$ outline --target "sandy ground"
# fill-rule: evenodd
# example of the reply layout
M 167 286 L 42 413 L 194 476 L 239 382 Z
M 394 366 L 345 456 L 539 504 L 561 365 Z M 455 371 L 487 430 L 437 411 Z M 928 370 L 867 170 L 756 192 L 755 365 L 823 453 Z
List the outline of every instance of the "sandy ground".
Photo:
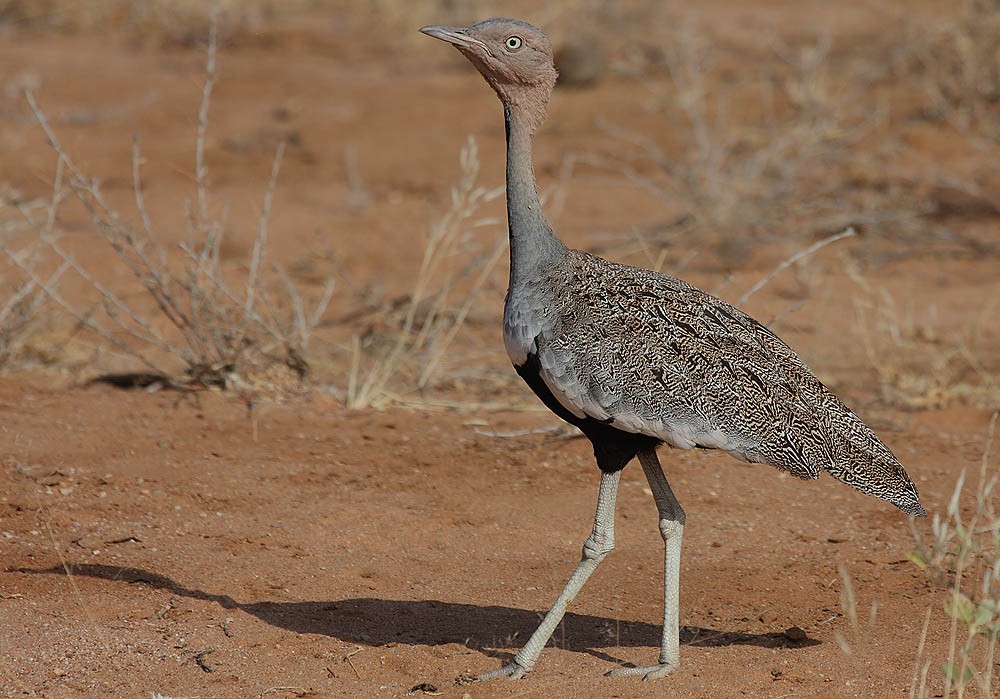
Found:
M 660 636 L 662 553 L 653 503 L 638 468 L 627 468 L 619 497 L 617 547 L 579 596 L 532 675 L 513 683 L 471 683 L 461 678 L 498 667 L 525 641 L 569 574 L 591 525 L 598 478 L 586 441 L 563 434 L 508 368 L 498 325 L 505 271 L 502 262 L 447 357 L 456 378 L 379 410 L 343 408 L 350 336 L 364 331 L 370 309 L 407 293 L 429 223 L 445 209 L 467 133 L 478 139 L 482 186 L 502 184 L 503 132 L 496 100 L 460 58 L 358 13 L 315 13 L 288 18 L 223 44 L 206 148 L 214 208 L 228 207 L 232 235 L 223 251 L 232 260 L 246 258 L 275 146 L 288 142 L 271 220 L 271 253 L 313 292 L 328 274 L 339 280 L 315 361 L 324 378 L 276 401 L 204 391 L 121 391 L 88 379 L 135 365 L 82 336 L 46 354 L 39 347 L 66 331 L 55 321 L 33 343 L 36 361 L 0 376 L 0 697 L 282 697 L 301 696 L 904 697 L 927 659 L 929 695 L 941 694 L 951 628 L 943 590 L 906 558 L 915 545 L 904 515 L 827 477 L 807 483 L 712 452 L 661 451 L 666 473 L 687 511 L 681 583 L 682 669 L 654 683 L 602 677 L 611 666 L 654 661 Z M 876 235 L 845 241 L 772 280 L 746 307 L 761 319 L 780 317 L 775 327 L 878 432 L 906 465 L 929 512 L 943 512 L 961 470 L 979 468 L 997 387 L 934 362 L 960 345 L 980 358 L 984 376 L 997 371 L 1000 341 L 995 322 L 998 294 L 997 212 L 965 191 L 920 184 L 920 194 L 952 205 L 930 234 L 888 224 Z M 101 179 L 109 200 L 131 212 L 130 135 L 142 138 L 148 206 L 169 241 L 183 241 L 184 199 L 193 196 L 193 141 L 205 59 L 200 47 L 146 44 L 124 29 L 73 32 L 7 31 L 0 46 L 0 80 L 11 86 L 0 104 L 0 181 L 28 198 L 46 196 L 56 162 L 15 89 L 31 85 L 76 163 Z M 634 264 L 652 264 L 663 249 L 670 268 L 731 300 L 812 239 L 669 237 L 659 248 L 632 244 L 634 232 L 670 218 L 624 178 L 596 170 L 567 179 L 559 175 L 567 154 L 602 149 L 596 115 L 672 143 L 655 103 L 671 86 L 662 71 L 653 87 L 612 73 L 594 87 L 558 91 L 536 153 L 541 187 L 559 191 L 552 216 L 569 242 Z M 715 1 L 693 12 L 723 47 L 745 46 L 756 25 L 778 27 L 788 39 L 809 33 L 810 12 L 762 2 L 755 13 Z M 946 125 L 901 119 L 897 131 L 931 172 L 945 166 L 990 188 L 998 180 Z M 105 282 L 144 303 L 80 211 L 69 206 L 61 220 L 65 244 Z M 869 37 L 880 12 L 854 8 L 829 19 L 840 58 Z M 898 324 L 865 324 L 858 302 L 895 298 Z M 94 288 L 67 276 L 65 296 L 85 302 Z M 913 340 L 894 348 L 883 340 L 893 327 Z M 845 571 L 855 598 L 856 621 L 846 613 Z M 500 199 L 485 204 L 481 217 L 503 217 Z M 502 227 L 486 227 L 487 249 Z M 922 661 L 916 654 L 928 618 Z

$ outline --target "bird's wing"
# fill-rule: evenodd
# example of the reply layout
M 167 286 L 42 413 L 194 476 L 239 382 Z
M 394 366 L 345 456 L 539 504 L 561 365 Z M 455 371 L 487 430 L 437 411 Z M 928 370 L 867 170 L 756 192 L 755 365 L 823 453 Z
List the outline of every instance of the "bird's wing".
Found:
M 575 251 L 562 268 L 553 271 L 548 286 L 566 295 L 545 300 L 552 310 L 532 346 L 538 357 L 541 378 L 558 401 L 578 417 L 588 416 L 628 432 L 647 435 L 682 448 L 697 446 L 722 449 L 745 461 L 771 464 L 802 478 L 817 478 L 821 469 L 865 493 L 887 500 L 910 514 L 923 514 L 915 487 L 894 455 L 873 432 L 816 377 L 793 351 L 770 330 L 726 302 L 681 281 L 651 271 L 619 265 Z
M 813 377 L 793 351 L 772 333 L 736 308 L 686 283 L 649 271 L 610 263 L 581 253 L 569 281 L 571 310 L 552 323 L 552 332 L 537 341 L 542 379 L 559 401 L 574 414 L 608 422 L 622 430 L 656 437 L 682 449 L 697 446 L 723 449 L 746 461 L 772 463 L 802 477 L 814 478 L 832 459 L 823 447 L 800 437 L 816 419 L 812 405 L 800 392 L 803 376 Z

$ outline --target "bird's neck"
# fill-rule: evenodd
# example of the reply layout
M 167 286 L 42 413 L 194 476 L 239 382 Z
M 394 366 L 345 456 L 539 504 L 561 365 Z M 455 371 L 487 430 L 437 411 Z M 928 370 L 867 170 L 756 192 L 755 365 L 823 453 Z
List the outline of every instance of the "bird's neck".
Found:
M 507 141 L 507 153 L 506 186 L 511 262 L 510 282 L 512 287 L 518 282 L 528 281 L 565 252 L 565 246 L 555 237 L 542 212 L 536 188 L 532 162 L 532 137 L 535 125 L 530 116 L 515 108 L 504 106 Z

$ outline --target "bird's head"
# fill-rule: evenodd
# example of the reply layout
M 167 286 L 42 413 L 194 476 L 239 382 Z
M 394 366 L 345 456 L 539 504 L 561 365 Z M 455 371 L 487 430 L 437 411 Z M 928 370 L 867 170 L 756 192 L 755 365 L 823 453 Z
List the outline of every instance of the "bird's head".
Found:
M 557 77 L 553 62 L 552 46 L 546 35 L 536 27 L 521 20 L 494 18 L 482 21 L 466 28 L 460 28 L 432 25 L 421 28 L 421 32 L 452 44 L 472 62 L 508 108 L 529 120 L 533 131 L 543 120 L 546 106 Z

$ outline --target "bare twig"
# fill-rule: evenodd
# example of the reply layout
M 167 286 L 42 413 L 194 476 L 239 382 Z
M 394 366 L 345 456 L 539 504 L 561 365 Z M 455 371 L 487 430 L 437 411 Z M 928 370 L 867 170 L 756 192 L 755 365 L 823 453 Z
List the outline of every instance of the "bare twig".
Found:
M 560 424 L 556 424 L 545 427 L 536 428 L 502 432 L 482 430 L 477 427 L 473 426 L 473 433 L 484 436 L 495 438 L 514 438 L 538 434 L 544 434 L 560 432 L 566 429 L 566 425 Z
M 777 265 L 774 270 L 756 283 L 733 304 L 740 307 L 752 296 L 786 268 L 826 246 L 842 239 L 856 235 L 856 231 L 852 226 L 836 234 L 829 236 L 794 254 Z
M 924 651 L 932 610 L 929 606 L 926 612 L 919 642 L 914 666 L 914 670 L 909 693 L 909 699 L 918 699 L 923 696 L 923 683 L 920 684 L 920 692 L 918 695 L 918 682 L 921 676 L 920 667 L 924 666 L 923 676 L 923 680 L 926 681 L 926 670 L 927 664 L 922 663 Z
M 202 671 L 208 673 L 214 672 L 214 668 L 209 665 L 206 660 L 207 656 L 215 652 L 216 650 L 213 646 L 199 651 L 194 654 L 194 658 L 195 662 Z
M 214 18 L 210 24 L 205 71 L 206 78 L 203 86 L 202 97 L 199 108 L 196 142 L 195 147 L 196 173 L 196 186 L 198 202 L 198 212 L 201 226 L 209 226 L 208 201 L 207 172 L 204 156 L 209 107 L 216 77 L 217 31 L 217 23 Z
M 273 197 L 281 164 L 285 149 L 285 143 L 281 142 L 278 146 L 273 160 L 272 167 L 265 194 L 262 210 L 259 218 L 257 234 L 252 251 L 249 270 L 247 276 L 244 308 L 248 318 L 254 307 L 255 292 L 261 287 L 260 271 L 267 242 L 268 225 Z
M 44 522 L 50 541 L 56 553 L 62 567 L 67 576 L 67 580 L 82 611 L 88 618 L 92 627 L 96 630 L 99 626 L 90 606 L 88 606 L 77 584 L 70 565 L 64 557 L 62 550 L 57 541 L 52 528 L 50 518 L 47 511 L 45 513 Z M 111 653 L 110 648 L 103 637 L 99 637 L 99 641 L 104 648 L 106 652 Z M 44 506 L 40 508 L 44 510 Z

